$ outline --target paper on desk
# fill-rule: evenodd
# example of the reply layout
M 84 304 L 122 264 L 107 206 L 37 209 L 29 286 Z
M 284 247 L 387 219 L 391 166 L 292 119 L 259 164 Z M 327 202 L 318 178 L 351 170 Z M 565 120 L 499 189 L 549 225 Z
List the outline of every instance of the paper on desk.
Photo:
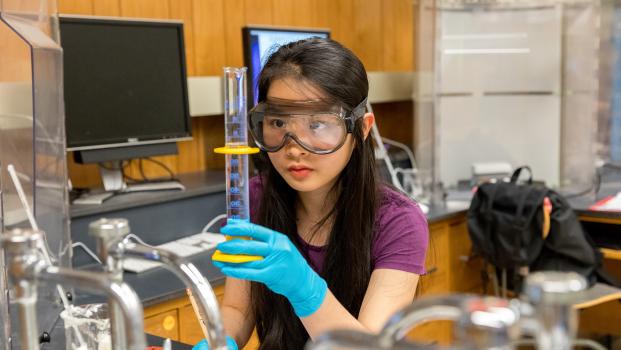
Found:
M 614 196 L 610 196 L 603 199 L 599 201 L 590 207 L 591 210 L 608 211 L 621 211 L 621 191 Z

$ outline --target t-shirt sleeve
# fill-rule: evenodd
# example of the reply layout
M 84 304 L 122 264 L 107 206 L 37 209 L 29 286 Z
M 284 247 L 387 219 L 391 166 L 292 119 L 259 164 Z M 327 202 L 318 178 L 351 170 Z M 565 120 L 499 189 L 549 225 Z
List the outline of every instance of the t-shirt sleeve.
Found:
M 385 209 L 379 223 L 373 247 L 374 269 L 382 268 L 387 269 L 394 269 L 417 274 L 422 275 L 426 273 L 425 264 L 425 257 L 428 249 L 429 235 L 426 218 L 418 206 L 412 202 L 407 205 L 391 205 Z

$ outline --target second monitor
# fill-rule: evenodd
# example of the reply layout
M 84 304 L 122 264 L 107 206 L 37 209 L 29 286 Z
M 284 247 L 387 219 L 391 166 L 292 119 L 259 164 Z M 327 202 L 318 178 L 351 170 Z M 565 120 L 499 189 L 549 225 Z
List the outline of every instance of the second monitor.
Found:
M 251 108 L 257 103 L 258 93 L 258 77 L 260 72 L 270 55 L 282 45 L 311 37 L 326 38 L 330 37 L 329 29 L 309 28 L 275 27 L 261 26 L 249 26 L 242 29 L 244 50 L 244 63 L 248 70 L 248 107 Z

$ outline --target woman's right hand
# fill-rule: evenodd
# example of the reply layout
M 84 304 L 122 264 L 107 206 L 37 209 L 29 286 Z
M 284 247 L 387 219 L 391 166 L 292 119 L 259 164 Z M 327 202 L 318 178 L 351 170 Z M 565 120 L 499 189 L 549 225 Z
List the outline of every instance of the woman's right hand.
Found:
M 208 344 L 206 340 L 204 339 L 203 339 L 192 348 L 192 350 L 208 350 L 210 349 Z M 226 337 L 227 344 L 227 348 L 230 350 L 238 350 L 238 347 L 234 339 L 229 336 Z

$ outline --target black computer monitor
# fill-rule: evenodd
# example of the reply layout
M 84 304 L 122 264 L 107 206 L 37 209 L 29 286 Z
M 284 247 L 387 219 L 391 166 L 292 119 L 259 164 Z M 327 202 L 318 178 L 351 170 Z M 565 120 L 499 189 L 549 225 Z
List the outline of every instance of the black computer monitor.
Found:
M 258 96 L 258 85 L 257 87 L 259 73 L 269 57 L 279 46 L 292 42 L 312 37 L 325 38 L 330 38 L 330 33 L 328 29 L 298 28 L 286 27 L 248 26 L 242 28 L 244 59 L 244 63 L 248 70 L 248 107 L 251 108 L 256 104 Z
M 177 153 L 176 141 L 190 139 L 191 131 L 186 74 L 183 23 L 179 21 L 145 20 L 76 16 L 64 16 L 60 17 L 60 32 L 64 66 L 64 87 L 67 147 L 69 151 L 74 151 L 76 161 L 82 163 L 104 162 Z

